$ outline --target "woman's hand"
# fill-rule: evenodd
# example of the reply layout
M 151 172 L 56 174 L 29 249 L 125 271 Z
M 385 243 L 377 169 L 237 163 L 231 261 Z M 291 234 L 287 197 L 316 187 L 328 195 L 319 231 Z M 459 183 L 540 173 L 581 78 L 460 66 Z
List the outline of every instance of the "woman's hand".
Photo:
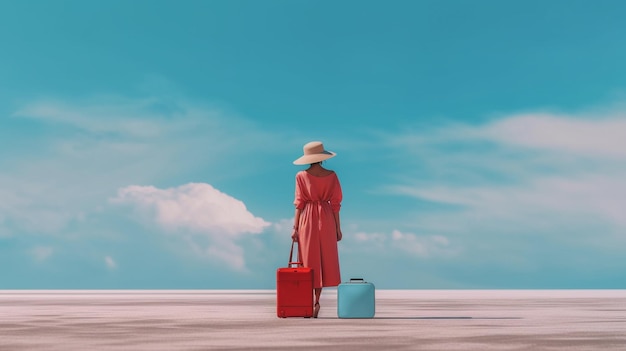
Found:
M 295 228 L 294 227 L 291 237 L 294 242 L 298 242 L 298 230 Z
M 337 240 L 338 242 L 342 240 L 342 232 L 340 228 L 337 228 Z

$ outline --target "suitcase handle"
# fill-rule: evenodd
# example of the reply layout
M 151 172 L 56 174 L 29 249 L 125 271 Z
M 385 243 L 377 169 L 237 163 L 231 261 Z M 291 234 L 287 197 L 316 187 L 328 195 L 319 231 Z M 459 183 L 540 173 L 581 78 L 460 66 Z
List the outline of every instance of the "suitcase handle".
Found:
M 292 242 L 289 259 L 288 263 L 288 267 L 290 267 L 294 264 L 298 266 L 304 267 L 302 260 L 302 256 L 299 243 L 298 246 L 297 257 L 299 261 L 293 261 L 293 258 L 294 246 L 296 243 L 296 241 L 292 241 Z

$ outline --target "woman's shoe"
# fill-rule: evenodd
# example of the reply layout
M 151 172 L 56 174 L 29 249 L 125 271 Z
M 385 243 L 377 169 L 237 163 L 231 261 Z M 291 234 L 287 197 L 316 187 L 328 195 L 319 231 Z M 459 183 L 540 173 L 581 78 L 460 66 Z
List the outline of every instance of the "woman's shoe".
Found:
M 313 318 L 318 318 L 318 314 L 320 309 L 320 305 L 319 303 L 315 303 L 315 305 L 313 313 Z

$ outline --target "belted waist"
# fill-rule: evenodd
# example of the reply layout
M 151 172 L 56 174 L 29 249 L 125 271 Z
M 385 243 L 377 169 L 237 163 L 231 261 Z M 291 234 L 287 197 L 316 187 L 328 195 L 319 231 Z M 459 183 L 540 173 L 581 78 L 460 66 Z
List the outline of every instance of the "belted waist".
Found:
M 317 204 L 330 204 L 330 200 L 309 200 L 305 201 L 306 204 L 310 203 Z

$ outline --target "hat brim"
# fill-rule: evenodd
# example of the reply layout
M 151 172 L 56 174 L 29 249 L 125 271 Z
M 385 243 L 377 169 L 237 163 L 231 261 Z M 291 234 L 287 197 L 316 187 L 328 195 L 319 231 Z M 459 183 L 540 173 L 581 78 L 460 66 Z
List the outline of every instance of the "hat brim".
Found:
M 304 155 L 294 161 L 293 162 L 294 165 L 303 165 L 315 163 L 320 162 L 333 157 L 337 154 L 336 153 L 329 151 L 325 151 L 322 153 L 308 155 Z

